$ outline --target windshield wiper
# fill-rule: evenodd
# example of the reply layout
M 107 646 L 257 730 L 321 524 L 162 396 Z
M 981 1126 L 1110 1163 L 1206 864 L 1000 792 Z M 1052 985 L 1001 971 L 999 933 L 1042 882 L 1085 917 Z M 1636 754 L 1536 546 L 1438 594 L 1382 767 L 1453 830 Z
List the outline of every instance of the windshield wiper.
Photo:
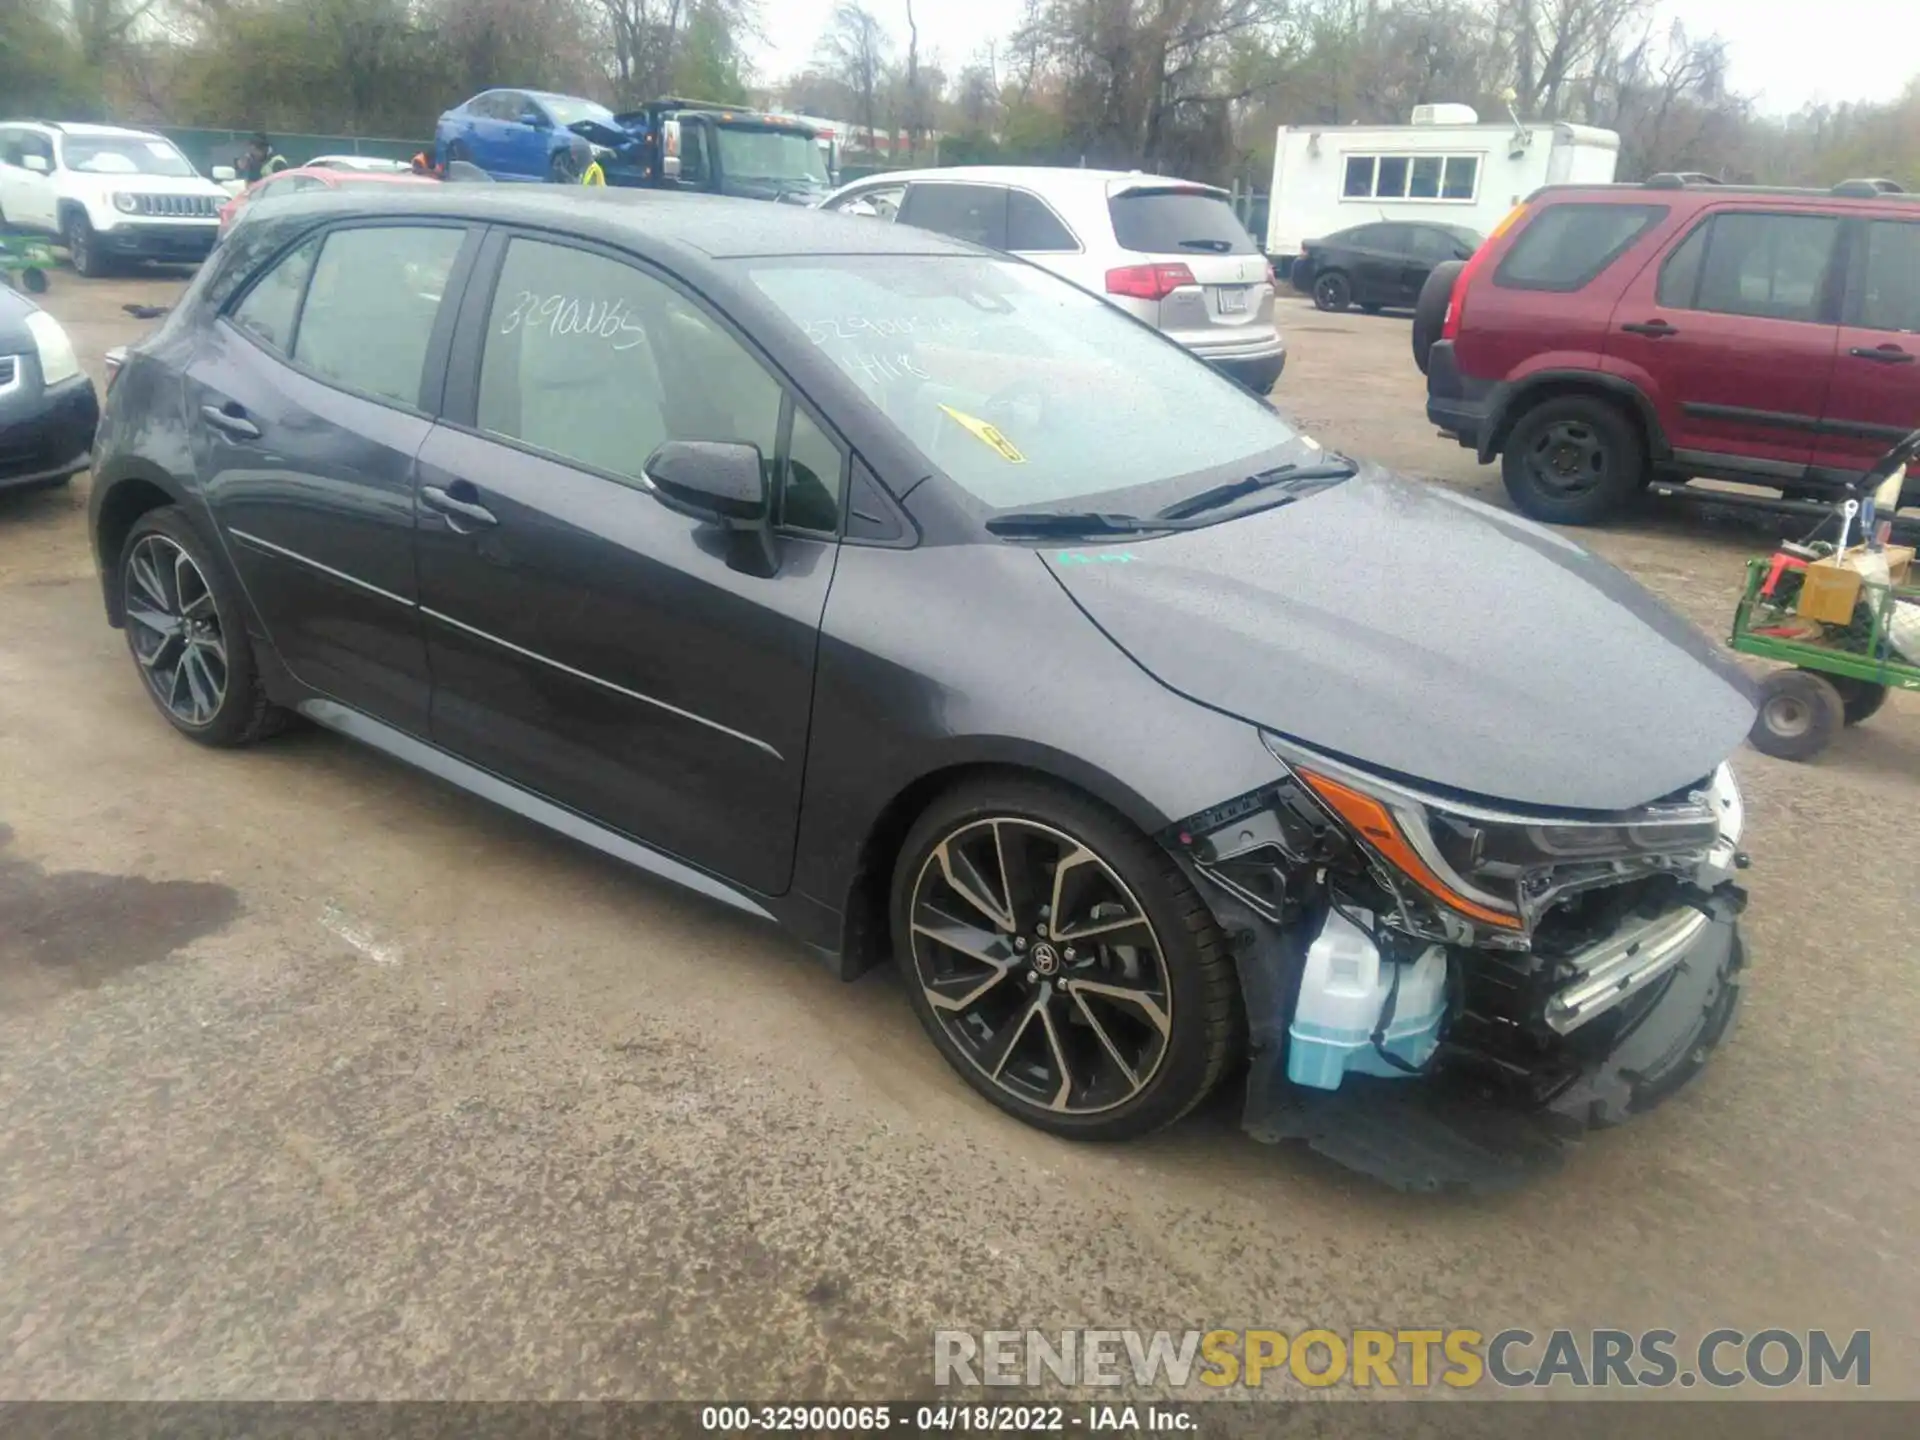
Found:
M 1183 239 L 1176 243 L 1182 248 L 1202 250 L 1214 253 L 1227 253 L 1234 247 L 1231 241 L 1220 239 Z
M 1358 472 L 1358 466 L 1342 456 L 1334 462 L 1305 467 L 1289 464 L 1210 488 L 1166 507 L 1150 518 L 1162 521 L 1183 519 L 1205 511 L 1215 509 L 1248 495 L 1275 488 L 1318 488 L 1350 478 Z
M 995 515 L 984 522 L 986 529 L 997 535 L 1018 536 L 1081 536 L 1135 534 L 1177 528 L 1145 518 L 1121 513 L 1104 512 L 1032 511 Z

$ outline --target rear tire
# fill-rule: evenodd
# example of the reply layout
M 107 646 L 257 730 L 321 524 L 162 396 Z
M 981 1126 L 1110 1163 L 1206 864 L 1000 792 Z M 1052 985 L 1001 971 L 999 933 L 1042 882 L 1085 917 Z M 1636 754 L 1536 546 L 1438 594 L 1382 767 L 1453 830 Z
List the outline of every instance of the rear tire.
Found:
M 1241 1032 L 1237 981 L 1225 934 L 1172 857 L 1120 817 L 1075 791 L 1040 780 L 1008 776 L 966 782 L 934 801 L 911 828 L 895 864 L 890 917 L 893 946 L 917 1016 L 949 1064 L 981 1095 L 1018 1118 L 1060 1137 L 1106 1141 L 1133 1138 L 1173 1123 L 1205 1099 L 1228 1066 Z
M 1850 727 L 1862 723 L 1873 716 L 1884 704 L 1889 693 L 1889 687 L 1871 682 L 1837 675 L 1826 677 L 1842 697 L 1845 725 Z
M 1612 516 L 1639 489 L 1647 467 L 1646 449 L 1634 425 L 1610 402 L 1593 396 L 1577 395 L 1544 400 L 1524 412 L 1513 425 L 1503 445 L 1503 479 L 1515 506 L 1528 517 L 1553 524 L 1584 526 Z
M 1422 374 L 1428 373 L 1430 354 L 1433 344 L 1441 337 L 1456 281 L 1465 263 L 1454 261 L 1436 266 L 1423 285 L 1415 306 L 1411 338 L 1414 358 Z
M 122 548 L 116 572 L 127 642 L 150 700 L 174 729 L 199 743 L 223 748 L 247 745 L 283 729 L 289 714 L 270 702 L 260 677 L 237 584 L 178 507 L 167 505 L 146 512 L 135 521 Z
M 551 183 L 562 184 L 579 184 L 580 172 L 576 167 L 570 151 L 555 151 L 550 158 L 548 179 Z
M 1845 706 L 1840 692 L 1826 676 L 1797 668 L 1771 673 L 1760 686 L 1760 706 L 1749 736 L 1750 743 L 1762 753 L 1784 760 L 1804 762 L 1820 754 L 1845 725 Z
M 1316 307 L 1324 312 L 1337 313 L 1347 310 L 1351 302 L 1351 287 L 1348 278 L 1340 271 L 1329 271 L 1315 277 L 1312 294 Z

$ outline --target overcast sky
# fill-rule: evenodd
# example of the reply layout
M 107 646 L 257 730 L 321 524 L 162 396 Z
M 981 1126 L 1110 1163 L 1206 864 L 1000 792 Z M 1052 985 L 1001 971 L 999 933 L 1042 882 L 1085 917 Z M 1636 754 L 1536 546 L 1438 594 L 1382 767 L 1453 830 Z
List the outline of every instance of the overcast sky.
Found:
M 1731 43 L 1734 87 L 1757 97 L 1768 111 L 1791 111 L 1812 100 L 1885 100 L 1897 95 L 1920 68 L 1920 2 L 1904 0 L 1666 0 L 1667 12 L 1683 20 L 1696 37 L 1718 32 Z M 949 72 L 957 71 L 987 39 L 1003 39 L 1017 25 L 1022 0 L 915 0 L 924 51 L 938 51 Z M 761 20 L 768 44 L 756 58 L 763 77 L 781 77 L 810 60 L 834 0 L 765 0 Z M 904 0 L 868 0 L 903 48 L 906 34 Z

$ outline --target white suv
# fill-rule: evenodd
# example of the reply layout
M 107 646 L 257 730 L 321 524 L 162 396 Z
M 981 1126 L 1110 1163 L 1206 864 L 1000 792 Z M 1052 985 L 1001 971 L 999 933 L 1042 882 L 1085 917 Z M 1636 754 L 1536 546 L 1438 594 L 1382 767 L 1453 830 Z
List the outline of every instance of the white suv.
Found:
M 43 231 L 65 243 L 76 272 L 89 276 L 105 273 L 117 259 L 149 259 L 193 262 L 206 258 L 218 234 L 218 207 L 228 198 L 218 186 L 202 176 L 171 142 L 155 133 L 109 126 L 34 121 L 0 122 L 0 222 L 11 228 Z
M 1287 349 L 1274 321 L 1275 282 L 1267 261 L 1233 211 L 1226 191 L 1163 176 L 1069 168 L 975 166 L 885 173 L 846 185 L 822 202 L 821 208 L 918 226 L 1021 256 L 1128 311 L 1259 394 L 1266 394 L 1284 369 Z

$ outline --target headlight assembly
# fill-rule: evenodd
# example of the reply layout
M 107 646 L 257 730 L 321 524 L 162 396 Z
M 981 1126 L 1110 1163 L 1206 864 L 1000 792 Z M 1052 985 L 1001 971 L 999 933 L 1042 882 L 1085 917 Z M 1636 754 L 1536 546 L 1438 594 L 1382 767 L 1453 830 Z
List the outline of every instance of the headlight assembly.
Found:
M 138 213 L 138 201 L 135 195 L 124 192 L 115 192 L 112 197 L 112 202 L 117 210 L 123 213 L 130 214 Z
M 68 335 L 52 316 L 43 311 L 35 310 L 27 314 L 24 322 L 36 345 L 43 385 L 49 387 L 82 374 L 76 352 Z

